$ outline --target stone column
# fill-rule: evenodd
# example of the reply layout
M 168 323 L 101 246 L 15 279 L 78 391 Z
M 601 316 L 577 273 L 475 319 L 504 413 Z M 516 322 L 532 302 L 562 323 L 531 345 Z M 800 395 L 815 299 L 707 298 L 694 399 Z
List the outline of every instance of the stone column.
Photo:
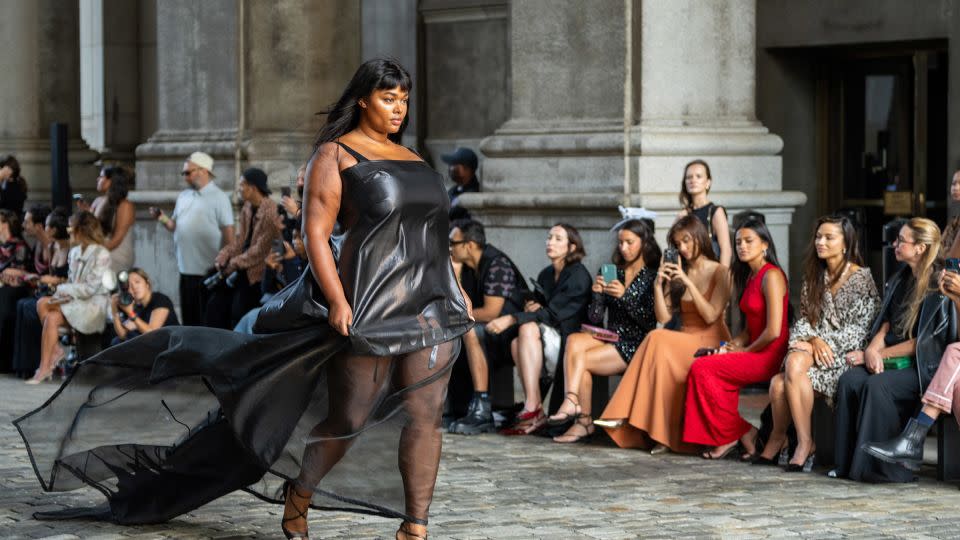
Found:
M 605 230 L 612 224 L 618 202 L 622 202 L 624 179 L 623 137 L 624 49 L 626 25 L 623 0 L 596 0 L 586 10 L 579 1 L 519 0 L 510 3 L 510 63 L 512 84 L 510 118 L 479 147 L 487 158 L 481 163 L 483 193 L 465 196 L 462 200 L 486 225 L 490 242 L 506 250 L 526 275 L 535 275 L 547 262 L 541 249 L 532 248 L 543 244 L 546 230 L 557 221 L 571 222 L 581 230 L 590 255 L 590 267 L 609 256 L 609 240 Z
M 0 81 L 0 92 L 6 105 L 0 109 L 0 147 L 4 153 L 12 153 L 18 158 L 29 187 L 29 198 L 33 201 L 49 200 L 51 175 L 49 134 L 51 122 L 61 122 L 69 124 L 68 145 L 71 183 L 75 190 L 95 186 L 96 170 L 91 164 L 97 157 L 81 139 L 78 1 L 37 0 L 29 2 L 10 2 L 5 5 L 4 14 L 0 19 L 0 34 L 3 38 L 4 52 L 0 57 L 0 72 L 5 74 Z
M 618 220 L 617 205 L 643 206 L 658 212 L 657 227 L 661 241 L 676 215 L 684 163 L 699 157 L 710 162 L 715 180 L 711 199 L 733 213 L 748 207 L 766 213 L 783 260 L 788 260 L 787 234 L 793 208 L 806 202 L 803 193 L 781 191 L 781 141 L 755 119 L 755 0 L 670 0 L 596 1 L 585 11 L 581 3 L 540 0 L 517 0 L 511 4 L 512 117 L 480 146 L 486 156 L 483 194 L 464 196 L 463 201 L 489 228 L 488 238 L 512 255 L 525 274 L 534 274 L 547 263 L 541 251 L 529 247 L 542 243 L 546 228 L 558 221 L 567 221 L 581 229 L 588 252 L 587 265 L 593 269 L 608 258 L 613 241 L 607 229 Z
M 265 169 L 272 187 L 292 185 L 297 167 L 309 159 L 314 138 L 323 118 L 316 115 L 336 100 L 358 64 L 360 55 L 359 4 L 349 0 L 314 1 L 304 0 L 253 1 L 217 0 L 166 0 L 156 3 L 156 132 L 137 148 L 137 191 L 131 194 L 141 210 L 137 231 L 137 261 L 160 276 L 162 290 L 176 299 L 177 273 L 171 235 L 145 216 L 146 206 L 158 205 L 170 211 L 178 193 L 185 187 L 179 174 L 184 159 L 194 151 L 205 151 L 214 157 L 217 186 L 232 193 L 241 171 L 250 165 Z
M 628 192 L 631 205 L 642 205 L 660 213 L 657 224 L 662 233 L 673 221 L 676 214 L 684 164 L 700 157 L 710 164 L 713 177 L 711 200 L 726 207 L 729 215 L 750 207 L 765 214 L 783 263 L 789 261 L 788 227 L 795 207 L 805 204 L 806 197 L 803 193 L 782 191 L 782 140 L 757 121 L 755 110 L 756 64 L 756 0 L 726 0 L 711 2 L 692 0 L 640 1 L 638 36 L 634 42 L 638 50 L 630 83 L 637 100 L 631 105 L 637 115 L 627 135 L 630 163 Z

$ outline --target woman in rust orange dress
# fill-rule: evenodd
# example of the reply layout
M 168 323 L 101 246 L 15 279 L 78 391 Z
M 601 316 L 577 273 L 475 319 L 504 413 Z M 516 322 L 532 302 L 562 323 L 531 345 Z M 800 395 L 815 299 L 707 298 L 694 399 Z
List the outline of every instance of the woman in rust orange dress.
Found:
M 680 218 L 670 229 L 667 239 L 682 259 L 681 265 L 664 260 L 654 287 L 655 312 L 659 322 L 664 324 L 679 315 L 680 330 L 659 329 L 650 333 L 637 350 L 614 395 L 597 424 L 604 427 L 617 445 L 624 448 L 653 448 L 652 453 L 660 453 L 668 449 L 677 452 L 694 452 L 697 448 L 682 441 L 682 419 L 687 375 L 697 349 L 716 349 L 722 340 L 730 339 L 723 315 L 730 296 L 731 285 L 728 269 L 717 261 L 707 229 L 695 216 L 689 215 Z

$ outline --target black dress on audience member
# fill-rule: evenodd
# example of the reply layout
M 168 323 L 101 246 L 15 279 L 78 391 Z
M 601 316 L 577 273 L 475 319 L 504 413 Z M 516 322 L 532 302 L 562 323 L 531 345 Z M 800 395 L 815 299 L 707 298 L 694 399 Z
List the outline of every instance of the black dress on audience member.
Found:
M 39 367 L 41 356 L 40 346 L 42 330 L 42 325 L 37 310 L 37 297 L 27 297 L 18 301 L 16 305 L 16 319 L 14 337 L 13 360 L 13 367 L 16 374 L 22 378 L 32 377 Z M 67 280 L 69 273 L 69 266 L 65 264 L 61 266 L 49 268 L 47 274 Z
M 13 352 L 15 339 L 16 307 L 19 300 L 30 294 L 30 288 L 24 285 L 14 286 L 6 285 L 0 287 L 0 371 L 5 372 L 16 371 L 13 366 Z M 12 238 L 0 245 L 0 270 L 8 268 L 23 270 L 32 270 L 32 259 L 29 247 L 21 238 Z
M 180 325 L 173 303 L 168 296 L 158 292 L 152 292 L 150 301 L 145 307 L 138 304 L 134 304 L 134 311 L 139 319 L 149 323 L 155 309 L 165 308 L 169 311 L 162 327 L 175 326 Z M 128 341 L 141 335 L 140 331 L 129 331 L 122 340 L 119 336 L 115 336 L 112 341 L 111 345 L 115 345 L 124 341 Z M 127 319 L 126 314 L 120 310 L 119 314 L 123 321 Z
M 917 410 L 924 389 L 933 377 L 947 344 L 956 340 L 957 316 L 951 301 L 935 290 L 925 297 L 913 333 L 917 344 L 913 367 L 870 374 L 864 366 L 852 367 L 840 377 L 835 398 L 836 408 L 835 455 L 837 476 L 865 482 L 907 482 L 915 479 L 914 474 L 903 466 L 887 463 L 872 457 L 860 449 L 865 442 L 891 439 L 899 434 L 902 428 Z M 909 340 L 908 332 L 899 332 L 899 319 L 904 315 L 905 299 L 909 298 L 916 284 L 910 267 L 903 267 L 888 283 L 881 310 L 869 334 L 871 339 L 885 322 L 890 323 L 891 330 L 884 336 L 887 347 Z
M 593 279 L 589 271 L 581 262 L 565 265 L 555 281 L 555 268 L 550 264 L 540 272 L 537 278 L 537 282 L 544 293 L 546 302 L 541 309 L 534 312 L 523 311 L 516 314 L 517 326 L 530 322 L 543 323 L 556 329 L 560 335 L 560 347 L 558 358 L 563 359 L 566 340 L 569 335 L 580 330 L 581 325 L 586 319 L 587 307 L 590 302 Z M 553 385 L 558 388 L 563 388 L 563 369 L 558 364 Z M 554 392 L 558 405 L 563 396 L 559 392 Z
M 24 205 L 27 198 L 27 193 L 21 185 L 22 180 L 11 179 L 0 184 L 0 209 L 6 209 L 15 212 L 21 219 L 24 214 Z
M 588 318 L 593 326 L 602 326 L 618 334 L 619 341 L 613 344 L 628 365 L 639 345 L 650 331 L 655 328 L 657 323 L 654 311 L 653 286 L 658 271 L 645 266 L 635 277 L 620 299 L 603 293 L 594 293 L 588 309 Z M 623 269 L 618 268 L 618 280 L 625 283 L 625 274 Z M 603 325 L 605 312 L 607 316 L 607 324 Z
M 370 160 L 350 150 L 359 163 L 340 171 L 342 189 L 339 216 L 344 231 L 337 267 L 353 319 L 348 338 L 336 332 L 327 321 L 328 310 L 310 269 L 261 309 L 252 334 L 189 326 L 164 327 L 107 349 L 84 361 L 49 401 L 14 422 L 24 440 L 37 477 L 45 491 L 65 491 L 92 485 L 109 499 L 100 507 L 35 514 L 38 518 L 90 517 L 127 524 L 164 522 L 233 491 L 241 489 L 273 503 L 285 500 L 284 481 L 295 479 L 300 490 L 314 488 L 313 508 L 352 511 L 422 522 L 424 517 L 410 516 L 401 500 L 426 505 L 420 486 L 433 485 L 439 453 L 441 395 L 462 335 L 473 326 L 449 259 L 448 201 L 440 175 L 422 161 Z M 324 461 L 330 448 L 345 450 L 334 466 Z M 420 481 L 409 493 L 404 480 Z

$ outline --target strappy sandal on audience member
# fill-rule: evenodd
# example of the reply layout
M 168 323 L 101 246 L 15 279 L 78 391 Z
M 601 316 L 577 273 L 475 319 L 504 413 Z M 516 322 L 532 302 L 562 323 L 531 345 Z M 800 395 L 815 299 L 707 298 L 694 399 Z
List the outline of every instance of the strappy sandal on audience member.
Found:
M 702 452 L 701 457 L 707 460 L 722 460 L 727 458 L 734 452 L 743 448 L 739 440 L 731 444 L 719 454 L 715 454 L 716 448 Z
M 421 534 L 416 533 L 410 530 L 411 523 L 404 521 L 400 526 L 395 536 L 397 540 L 405 540 L 409 539 L 418 540 L 427 540 L 428 536 L 426 531 Z
M 534 411 L 523 411 L 517 416 L 517 420 L 512 426 L 501 430 L 500 434 L 509 436 L 520 435 L 526 435 L 534 433 L 544 427 L 546 423 L 546 417 L 541 406 Z
M 308 495 L 303 495 L 297 491 L 295 484 L 291 481 L 287 481 L 284 485 L 285 499 L 290 501 L 295 515 L 287 515 L 285 506 L 281 524 L 281 529 L 287 540 L 309 540 L 308 530 L 308 526 L 302 531 L 292 531 L 288 529 L 285 524 L 302 518 L 306 521 L 310 503 L 312 499 L 312 492 Z M 294 501 L 294 498 L 307 502 L 301 506 Z
M 593 435 L 595 430 L 591 415 L 579 415 L 567 433 L 553 438 L 554 442 L 566 444 L 581 442 L 585 442 Z M 582 434 L 574 435 L 569 433 L 578 427 Z
M 557 413 L 547 418 L 546 425 L 553 426 L 561 425 L 576 419 L 581 415 L 581 408 L 578 394 L 574 392 L 566 392 L 564 399 L 564 401 L 570 401 L 574 406 L 574 413 Z M 570 399 L 571 395 L 575 399 Z

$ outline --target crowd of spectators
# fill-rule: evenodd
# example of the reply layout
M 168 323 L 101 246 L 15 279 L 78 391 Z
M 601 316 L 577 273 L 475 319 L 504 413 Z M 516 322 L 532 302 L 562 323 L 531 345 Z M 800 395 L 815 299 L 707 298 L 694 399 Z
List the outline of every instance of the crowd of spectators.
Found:
M 788 281 L 763 215 L 749 210 L 730 218 L 707 198 L 713 181 L 708 163 L 697 159 L 684 168 L 679 198 L 682 206 L 661 250 L 651 220 L 626 218 L 616 226 L 610 262 L 593 272 L 582 264 L 588 248 L 575 226 L 560 222 L 546 230 L 545 267 L 529 285 L 510 256 L 488 242 L 485 229 L 459 202 L 463 194 L 480 190 L 476 155 L 465 147 L 443 156 L 451 175 L 450 262 L 472 304 L 476 326 L 465 335 L 444 418 L 450 433 L 469 435 L 499 430 L 506 435 L 548 434 L 558 444 L 588 440 L 599 426 L 620 447 L 697 454 L 705 459 L 736 458 L 756 464 L 784 466 L 787 471 L 811 471 L 817 454 L 811 426 L 814 399 L 823 399 L 835 410 L 834 476 L 866 481 L 909 481 L 922 458 L 923 438 L 938 415 L 953 412 L 953 398 L 960 399 L 957 321 L 960 304 L 960 260 L 945 257 L 956 252 L 957 222 L 943 230 L 925 218 L 906 220 L 893 247 L 901 267 L 880 290 L 864 260 L 855 224 L 839 215 L 821 217 L 811 234 L 796 317 L 790 307 Z M 97 182 L 99 197 L 73 212 L 37 205 L 22 213 L 27 188 L 13 156 L 0 161 L 0 367 L 38 385 L 65 364 L 62 343 L 77 335 L 99 335 L 104 347 L 180 322 L 249 332 L 260 305 L 308 270 L 300 219 L 305 167 L 298 169 L 295 194 L 285 188 L 275 203 L 264 171 L 249 167 L 238 180 L 238 220 L 229 197 L 213 181 L 213 158 L 199 151 L 186 158 L 181 174 L 187 184 L 170 214 L 151 208 L 159 224 L 174 235 L 182 316 L 144 270 L 133 267 L 133 204 L 126 198 L 133 175 L 121 167 L 103 167 Z M 490 396 L 491 371 L 516 366 L 524 401 L 498 419 Z M 741 388 L 757 384 L 769 386 L 770 409 L 763 426 L 750 425 L 737 411 Z M 594 377 L 623 375 L 607 406 L 595 419 L 592 412 Z M 735 311 L 743 322 L 731 338 L 728 314 Z M 950 193 L 960 201 L 960 170 Z

